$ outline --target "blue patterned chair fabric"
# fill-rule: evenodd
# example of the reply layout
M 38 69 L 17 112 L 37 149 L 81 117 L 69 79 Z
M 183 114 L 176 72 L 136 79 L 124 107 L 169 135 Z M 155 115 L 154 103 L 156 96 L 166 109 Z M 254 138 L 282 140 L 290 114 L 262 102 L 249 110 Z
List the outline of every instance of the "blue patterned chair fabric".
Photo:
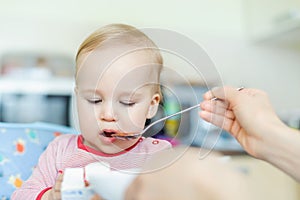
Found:
M 0 123 L 0 195 L 0 200 L 8 200 L 15 189 L 21 186 L 24 181 L 30 177 L 32 170 L 37 163 L 40 155 L 46 148 L 50 141 L 51 141 L 56 137 L 62 134 L 71 133 L 77 133 L 76 130 L 69 127 L 54 124 L 38 122 L 36 123 L 18 124 L 20 123 Z

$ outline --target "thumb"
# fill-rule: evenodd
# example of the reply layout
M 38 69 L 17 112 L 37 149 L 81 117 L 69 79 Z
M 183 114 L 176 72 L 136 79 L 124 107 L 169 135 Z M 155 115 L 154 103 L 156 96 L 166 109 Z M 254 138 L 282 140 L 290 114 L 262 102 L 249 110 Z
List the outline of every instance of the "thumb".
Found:
M 224 86 L 226 87 L 216 87 L 214 88 L 210 91 L 204 94 L 204 99 L 209 100 L 213 98 L 216 98 L 220 100 L 228 101 L 233 104 L 236 98 L 236 97 L 241 89 L 244 89 L 242 88 L 238 88 L 238 89 L 228 86 Z

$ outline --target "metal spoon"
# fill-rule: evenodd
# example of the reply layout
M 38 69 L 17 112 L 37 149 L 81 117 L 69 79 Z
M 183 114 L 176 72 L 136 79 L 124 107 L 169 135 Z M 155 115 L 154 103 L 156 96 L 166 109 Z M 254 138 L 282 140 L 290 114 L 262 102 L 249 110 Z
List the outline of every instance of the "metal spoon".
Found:
M 243 86 L 238 88 L 235 90 L 240 91 L 244 89 L 244 87 Z M 220 100 L 219 98 L 215 97 L 211 99 L 211 101 Z
M 169 115 L 158 120 L 150 124 L 142 131 L 138 133 L 131 134 L 125 133 L 120 133 L 112 134 L 111 137 L 114 137 L 118 139 L 128 140 L 131 139 L 135 139 L 139 137 L 143 134 L 149 129 L 156 124 L 174 116 L 184 113 L 191 110 L 199 107 L 200 105 L 201 104 L 197 104 L 195 105 L 190 107 L 186 109 L 180 111 L 176 113 Z
M 115 137 L 115 138 L 124 140 L 135 139 L 139 137 L 145 133 L 145 132 L 153 126 L 160 122 L 161 122 L 167 119 L 172 117 L 186 112 L 196 108 L 200 106 L 200 104 L 196 104 L 196 105 L 190 107 L 186 109 L 182 110 L 178 112 L 162 118 L 154 122 L 147 126 L 144 130 L 139 133 L 120 133 L 112 134 L 111 137 Z M 237 91 L 240 91 L 244 89 L 244 87 L 241 87 L 237 88 Z M 215 97 L 210 100 L 214 101 L 219 100 L 219 99 Z

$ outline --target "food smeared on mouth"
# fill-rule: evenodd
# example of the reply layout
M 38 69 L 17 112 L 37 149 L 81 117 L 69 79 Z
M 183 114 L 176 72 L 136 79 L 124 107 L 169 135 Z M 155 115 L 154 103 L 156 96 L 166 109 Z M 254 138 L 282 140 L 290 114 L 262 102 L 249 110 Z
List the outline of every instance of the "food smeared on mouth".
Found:
M 113 137 L 120 139 L 126 140 L 135 139 L 139 138 L 141 135 L 142 134 L 132 133 L 118 133 L 116 134 L 112 134 L 112 138 Z
M 104 137 L 111 138 L 117 138 L 122 139 L 120 138 L 129 139 L 134 139 L 138 137 L 140 135 L 132 132 L 124 133 L 126 132 L 110 131 L 102 131 L 104 132 L 100 134 L 104 136 Z
M 135 135 L 135 133 L 131 132 L 128 133 L 115 131 L 109 131 L 105 130 L 100 134 L 106 137 L 121 137 Z
M 102 135 L 106 137 L 114 137 L 112 135 L 116 134 L 118 132 L 112 131 L 103 131 Z
M 111 130 L 104 130 L 99 134 L 102 136 L 101 139 L 104 143 L 109 144 L 113 143 L 117 138 L 112 136 L 113 134 L 117 133 L 117 131 Z

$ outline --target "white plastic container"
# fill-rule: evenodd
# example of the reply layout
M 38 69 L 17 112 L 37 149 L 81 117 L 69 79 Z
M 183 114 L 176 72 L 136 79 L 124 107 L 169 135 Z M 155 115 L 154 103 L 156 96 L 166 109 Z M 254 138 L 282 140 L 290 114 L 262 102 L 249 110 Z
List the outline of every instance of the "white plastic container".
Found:
M 89 186 L 87 187 L 85 186 L 84 177 L 84 169 L 82 168 L 66 168 L 64 172 L 64 178 L 62 183 L 61 190 L 62 200 L 88 200 L 92 197 L 94 193 L 92 189 L 93 188 Z
M 86 171 L 86 176 L 88 181 L 93 188 L 95 192 L 96 193 L 100 195 L 100 197 L 106 200 L 122 200 L 124 199 L 124 195 L 128 187 L 133 180 L 139 172 L 141 170 L 137 169 L 131 169 L 119 171 L 116 171 L 110 170 L 108 163 L 96 162 L 90 164 L 85 167 Z

